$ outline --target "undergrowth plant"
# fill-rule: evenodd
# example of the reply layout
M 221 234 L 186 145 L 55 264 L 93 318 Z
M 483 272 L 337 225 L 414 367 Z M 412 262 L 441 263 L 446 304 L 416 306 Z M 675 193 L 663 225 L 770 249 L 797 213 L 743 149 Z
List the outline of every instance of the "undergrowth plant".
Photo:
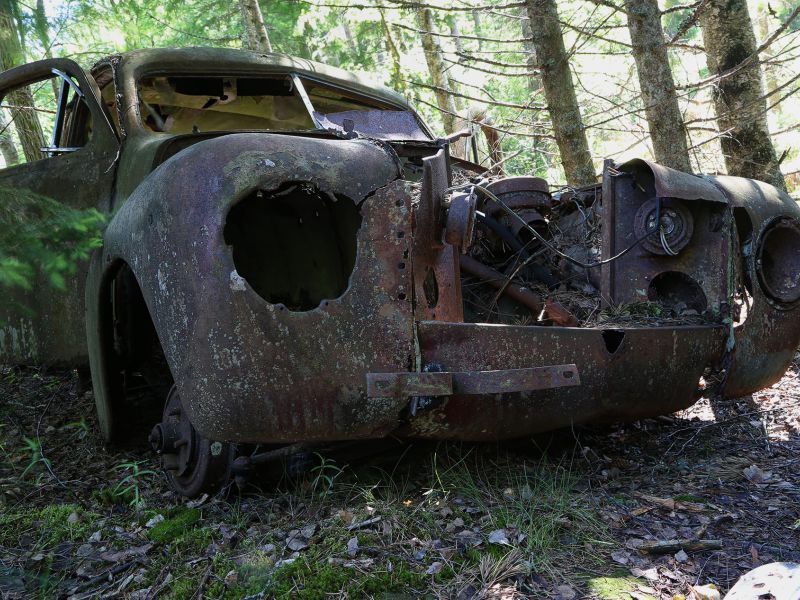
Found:
M 48 468 L 50 467 L 50 461 L 43 455 L 41 443 L 38 439 L 33 439 L 26 436 L 23 436 L 22 440 L 25 445 L 25 450 L 29 455 L 29 460 L 27 465 L 21 474 L 21 478 L 23 478 L 33 469 L 38 465 L 41 464 Z
M 64 428 L 73 430 L 70 436 L 78 440 L 82 440 L 86 438 L 89 432 L 89 427 L 85 417 L 82 416 L 79 420 L 67 424 Z
M 315 455 L 319 460 L 319 464 L 310 469 L 312 494 L 316 497 L 322 499 L 328 496 L 333 491 L 335 482 L 344 472 L 345 468 L 337 466 L 334 460 L 323 456 L 316 452 Z
M 142 498 L 140 486 L 145 478 L 157 475 L 154 470 L 140 468 L 144 461 L 136 461 L 134 462 L 127 462 L 119 464 L 114 467 L 114 471 L 121 471 L 125 474 L 115 487 L 112 493 L 114 497 L 129 498 L 129 505 L 138 510 L 144 505 Z

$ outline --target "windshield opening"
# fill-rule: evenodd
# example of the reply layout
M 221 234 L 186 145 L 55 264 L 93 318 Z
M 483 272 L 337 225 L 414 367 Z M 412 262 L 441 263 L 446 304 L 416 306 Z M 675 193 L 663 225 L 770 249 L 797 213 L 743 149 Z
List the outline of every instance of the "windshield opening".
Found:
M 140 79 L 139 85 L 140 116 L 146 129 L 153 132 L 165 132 L 178 134 L 214 131 L 247 130 L 307 130 L 316 128 L 304 104 L 294 89 L 292 78 L 284 76 L 252 78 L 232 77 L 175 77 L 159 76 Z
M 366 137 L 400 140 L 429 140 L 414 113 L 378 100 L 314 81 L 290 75 L 276 75 L 263 77 L 181 76 L 154 76 L 142 78 L 138 85 L 140 118 L 146 130 L 152 132 L 178 134 L 245 130 L 300 131 L 319 129 L 338 131 L 354 131 Z M 305 95 L 310 106 L 306 104 L 301 93 Z
M 301 79 L 302 84 L 314 109 L 314 118 L 325 129 L 347 130 L 352 129 L 363 135 L 383 139 L 410 140 L 427 140 L 431 139 L 423 131 L 416 117 L 412 112 L 395 106 L 306 79 Z

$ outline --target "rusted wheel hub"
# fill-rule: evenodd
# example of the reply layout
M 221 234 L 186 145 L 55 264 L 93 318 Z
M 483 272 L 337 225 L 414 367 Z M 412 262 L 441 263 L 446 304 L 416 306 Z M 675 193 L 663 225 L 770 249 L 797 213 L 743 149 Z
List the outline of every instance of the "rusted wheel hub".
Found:
M 184 496 L 193 497 L 205 492 L 212 493 L 217 491 L 228 481 L 236 447 L 232 444 L 208 440 L 196 431 L 183 408 L 176 389 L 174 385 L 168 396 L 161 422 L 155 425 L 148 438 L 152 449 L 162 457 L 162 466 L 173 489 Z

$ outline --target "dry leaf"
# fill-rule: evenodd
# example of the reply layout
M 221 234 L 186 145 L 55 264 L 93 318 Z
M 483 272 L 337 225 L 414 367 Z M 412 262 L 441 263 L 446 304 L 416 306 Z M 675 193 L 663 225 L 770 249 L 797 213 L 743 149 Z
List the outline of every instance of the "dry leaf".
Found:
M 577 594 L 573 588 L 565 584 L 557 586 L 556 590 L 560 596 L 564 600 L 572 600 L 576 598 Z
M 721 600 L 720 592 L 714 584 L 710 584 L 706 585 L 693 587 L 689 586 L 693 596 L 693 600 Z
M 442 570 L 443 564 L 442 562 L 437 561 L 432 563 L 426 571 L 426 574 L 430 575 L 434 575 L 438 573 Z
M 357 553 L 359 549 L 359 546 L 357 537 L 354 537 L 348 540 L 347 547 L 349 556 L 354 557 Z
M 501 529 L 490 532 L 488 539 L 489 543 L 494 544 L 511 546 L 512 545 L 509 541 L 505 530 Z

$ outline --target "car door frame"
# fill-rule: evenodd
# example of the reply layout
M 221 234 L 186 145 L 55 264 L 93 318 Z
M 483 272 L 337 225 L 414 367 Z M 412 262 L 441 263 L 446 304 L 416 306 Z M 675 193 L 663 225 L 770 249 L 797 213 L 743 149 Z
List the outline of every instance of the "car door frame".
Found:
M 14 88 L 37 83 L 55 76 L 71 78 L 81 91 L 91 117 L 92 133 L 85 145 L 72 151 L 56 152 L 39 160 L 12 165 L 0 170 L 0 187 L 26 191 L 53 199 L 76 210 L 94 208 L 103 212 L 107 211 L 115 188 L 116 167 L 120 151 L 120 141 L 100 98 L 100 91 L 95 81 L 74 60 L 57 58 L 33 62 L 0 73 L 0 102 Z M 41 277 L 37 277 L 30 290 L 8 289 L 7 300 L 0 302 L 0 362 L 15 364 L 49 364 L 78 367 L 88 364 L 85 328 L 85 287 L 88 263 L 80 263 L 73 276 L 68 277 L 64 289 L 57 290 Z

